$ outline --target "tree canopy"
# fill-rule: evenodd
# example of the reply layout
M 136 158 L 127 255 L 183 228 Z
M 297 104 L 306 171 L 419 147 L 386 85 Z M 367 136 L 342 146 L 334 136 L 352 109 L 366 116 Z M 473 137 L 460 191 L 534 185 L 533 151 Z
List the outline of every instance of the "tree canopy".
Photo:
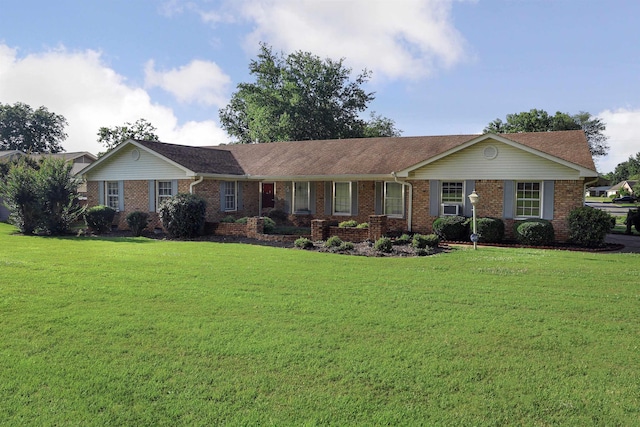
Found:
M 122 126 L 116 126 L 112 128 L 105 127 L 101 127 L 98 132 L 98 142 L 105 146 L 108 150 L 104 153 L 99 153 L 99 156 L 103 155 L 115 148 L 117 145 L 130 139 L 154 141 L 158 141 L 159 137 L 155 133 L 157 129 L 149 122 L 145 119 L 141 118 L 134 123 L 127 122 Z
M 299 51 L 288 55 L 274 54 L 270 46 L 262 44 L 257 60 L 252 60 L 249 65 L 250 74 L 257 79 L 252 83 L 240 83 L 227 106 L 219 111 L 221 126 L 240 143 L 351 138 L 370 136 L 399 136 L 401 132 L 392 120 L 373 114 L 368 123 L 359 116 L 374 99 L 374 94 L 361 88 L 371 76 L 367 69 L 351 81 L 351 69 L 344 66 L 344 58 L 337 61 L 328 58 L 324 60 L 308 52 Z
M 640 151 L 634 156 L 629 156 L 628 160 L 624 162 L 620 163 L 615 167 L 614 171 L 605 176 L 610 180 L 612 184 L 615 184 L 625 180 L 640 180 Z
M 30 106 L 24 103 L 19 102 L 12 105 L 0 103 L 0 150 L 19 150 L 29 153 L 57 153 L 64 150 L 60 144 L 68 137 L 64 130 L 68 123 L 64 116 L 49 111 L 46 107 L 42 106 L 35 110 Z
M 603 133 L 606 129 L 606 125 L 600 118 L 594 117 L 589 112 L 583 112 L 573 115 L 567 113 L 557 112 L 552 116 L 544 110 L 533 109 L 528 112 L 522 112 L 514 114 L 508 114 L 505 122 L 498 118 L 488 124 L 483 132 L 504 133 L 535 132 L 540 132 L 570 130 L 578 130 L 582 129 L 585 133 L 589 144 L 590 151 L 593 156 L 603 156 L 607 154 L 609 147 L 607 143 L 608 137 Z

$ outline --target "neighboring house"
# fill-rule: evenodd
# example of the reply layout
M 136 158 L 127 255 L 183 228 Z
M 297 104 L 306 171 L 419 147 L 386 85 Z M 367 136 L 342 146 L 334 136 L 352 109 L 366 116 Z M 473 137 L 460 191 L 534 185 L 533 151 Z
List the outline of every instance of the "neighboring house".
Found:
M 583 205 L 585 191 L 598 177 L 584 133 L 580 131 L 530 133 L 380 138 L 286 142 L 208 147 L 193 147 L 155 142 L 128 140 L 83 170 L 83 176 L 88 184 L 88 205 L 106 204 L 119 211 L 117 221 L 126 229 L 125 214 L 134 211 L 152 212 L 153 226 L 159 226 L 156 212 L 161 201 L 178 193 L 195 193 L 207 200 L 207 221 L 216 222 L 229 215 L 240 217 L 261 215 L 271 209 L 283 210 L 295 224 L 308 225 L 312 219 L 367 221 L 370 215 L 387 215 L 389 229 L 429 233 L 435 219 L 443 215 L 472 216 L 468 196 L 474 189 L 480 195 L 477 216 L 504 218 L 508 236 L 515 220 L 530 218 L 545 218 L 553 223 L 558 241 L 567 240 L 567 216 L 572 209 Z
M 79 175 L 80 171 L 98 159 L 97 157 L 88 152 L 57 153 L 55 154 L 27 154 L 18 150 L 12 150 L 10 151 L 0 151 L 0 162 L 7 162 L 12 161 L 22 156 L 28 155 L 35 160 L 38 161 L 45 157 L 60 158 L 72 163 L 72 173 L 75 175 Z M 0 197 L 0 221 L 6 221 L 9 216 L 9 212 Z M 86 183 L 84 182 L 78 187 L 78 191 L 80 200 L 86 200 Z
M 603 197 L 607 196 L 607 193 L 611 186 L 599 186 L 597 187 L 590 187 L 587 189 L 586 196 L 595 197 Z
M 633 188 L 638 181 L 634 180 L 625 180 L 611 187 L 607 191 L 607 196 L 615 196 L 620 195 L 621 191 L 626 191 L 626 193 L 634 195 Z

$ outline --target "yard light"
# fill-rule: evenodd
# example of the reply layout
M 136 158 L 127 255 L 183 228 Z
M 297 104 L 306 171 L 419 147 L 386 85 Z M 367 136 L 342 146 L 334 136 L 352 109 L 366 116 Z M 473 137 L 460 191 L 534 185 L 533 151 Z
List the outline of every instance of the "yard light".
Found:
M 476 227 L 476 205 L 479 199 L 479 196 L 474 189 L 468 197 L 472 206 L 472 222 L 473 232 L 470 237 L 471 241 L 472 241 L 474 246 L 474 250 L 478 249 L 477 248 L 477 244 L 478 238 Z

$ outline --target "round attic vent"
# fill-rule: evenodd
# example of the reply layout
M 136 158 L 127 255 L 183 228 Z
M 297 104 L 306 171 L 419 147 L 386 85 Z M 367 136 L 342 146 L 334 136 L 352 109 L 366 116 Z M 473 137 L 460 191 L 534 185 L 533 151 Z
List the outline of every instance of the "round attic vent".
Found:
M 490 146 L 485 147 L 483 151 L 483 154 L 485 158 L 490 160 L 496 158 L 498 153 L 498 151 L 496 147 L 492 145 L 488 145 Z
M 140 157 L 140 153 L 138 149 L 135 149 L 131 151 L 131 156 L 134 161 L 137 161 Z

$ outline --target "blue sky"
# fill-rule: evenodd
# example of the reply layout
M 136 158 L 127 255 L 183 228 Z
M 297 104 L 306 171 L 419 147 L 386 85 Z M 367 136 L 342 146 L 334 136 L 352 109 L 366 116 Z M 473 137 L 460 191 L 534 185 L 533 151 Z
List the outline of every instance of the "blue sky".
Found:
M 394 120 L 405 136 L 479 133 L 491 120 L 534 108 L 571 113 L 586 111 L 605 120 L 611 148 L 609 156 L 597 160 L 598 169 L 605 173 L 640 150 L 640 8 L 637 0 L 159 0 L 3 0 L 0 12 L 0 103 L 26 102 L 35 108 L 41 105 L 67 117 L 69 138 L 63 145 L 67 151 L 102 151 L 95 138 L 99 126 L 114 126 L 144 118 L 155 124 L 162 141 L 206 146 L 230 141 L 218 123 L 218 109 L 225 106 L 238 83 L 251 80 L 246 68 L 262 41 L 285 53 L 301 50 L 336 59 L 343 57 L 356 74 L 365 67 L 374 73 L 366 88 L 377 95 L 369 109 Z

